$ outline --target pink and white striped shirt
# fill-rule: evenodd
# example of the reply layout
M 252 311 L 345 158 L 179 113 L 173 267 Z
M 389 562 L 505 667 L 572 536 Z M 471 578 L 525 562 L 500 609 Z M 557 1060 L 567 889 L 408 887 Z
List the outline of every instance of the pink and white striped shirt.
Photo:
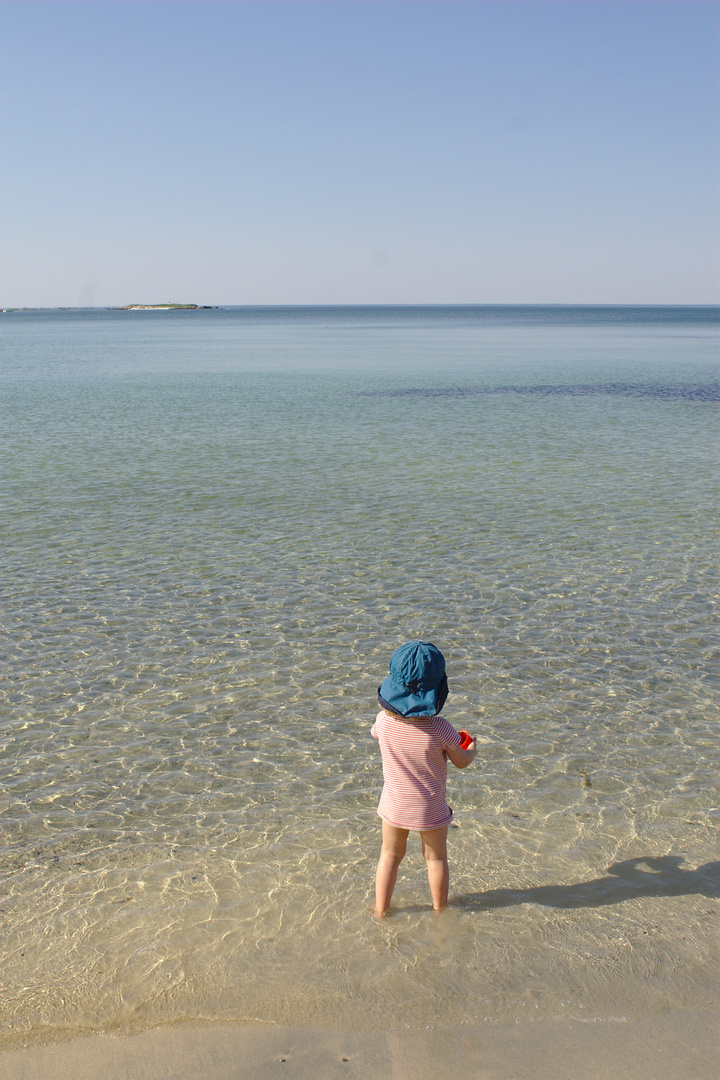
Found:
M 461 739 L 456 730 L 441 715 L 422 720 L 396 718 L 381 710 L 377 715 L 371 733 L 379 741 L 382 757 L 384 784 L 377 812 L 387 822 L 400 828 L 426 831 L 449 824 L 453 815 L 446 802 L 447 750 L 460 745 Z

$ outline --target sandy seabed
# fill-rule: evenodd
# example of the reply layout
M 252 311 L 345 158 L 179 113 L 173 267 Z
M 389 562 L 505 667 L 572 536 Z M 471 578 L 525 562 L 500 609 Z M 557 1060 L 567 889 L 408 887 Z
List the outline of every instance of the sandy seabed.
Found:
M 718 1015 L 712 1010 L 678 1010 L 635 1021 L 603 1021 L 541 1020 L 525 1023 L 459 1024 L 453 1027 L 396 1030 L 366 1034 L 232 1022 L 172 1025 L 121 1038 L 95 1035 L 63 1043 L 8 1052 L 4 1057 L 3 1080 L 269 1080 L 280 1077 L 295 1080 L 456 1080 L 717 1080 L 720 1064 Z

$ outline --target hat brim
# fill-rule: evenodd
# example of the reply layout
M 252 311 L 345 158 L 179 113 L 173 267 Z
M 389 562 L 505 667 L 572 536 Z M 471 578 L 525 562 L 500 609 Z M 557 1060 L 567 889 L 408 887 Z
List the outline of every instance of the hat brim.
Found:
M 389 675 L 378 689 L 378 699 L 381 706 L 402 717 L 431 717 L 439 714 L 448 696 L 448 681 L 444 674 L 438 686 L 423 694 L 417 695 L 411 693 L 403 687 L 398 687 Z

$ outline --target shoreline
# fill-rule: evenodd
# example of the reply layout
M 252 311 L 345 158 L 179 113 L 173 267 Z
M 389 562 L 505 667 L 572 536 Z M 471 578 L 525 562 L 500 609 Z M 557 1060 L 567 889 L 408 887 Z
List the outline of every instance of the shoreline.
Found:
M 449 1080 L 620 1080 L 717 1080 L 718 1028 L 716 1010 L 674 1010 L 638 1020 L 596 1020 L 542 1019 L 520 1023 L 459 1023 L 450 1027 L 392 1030 L 367 1034 L 307 1027 L 297 1028 L 241 1021 L 180 1022 L 127 1036 L 89 1035 L 63 1042 L 10 1051 L 3 1055 L 4 1080 L 97 1080 L 215 1080 L 268 1080 L 279 1075 L 297 1080 L 435 1080 L 441 1074 Z

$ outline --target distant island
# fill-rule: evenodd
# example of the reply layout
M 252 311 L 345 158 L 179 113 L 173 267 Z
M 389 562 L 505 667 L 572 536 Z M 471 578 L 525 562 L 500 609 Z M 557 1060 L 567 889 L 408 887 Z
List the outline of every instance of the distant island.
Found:
M 84 310 L 111 311 L 163 310 L 218 310 L 218 306 L 208 305 L 164 303 L 162 304 L 130 304 L 120 307 L 101 308 L 103 307 L 85 309 L 77 307 L 37 308 L 28 307 L 16 308 L 4 308 L 0 309 L 2 313 L 45 311 L 80 311 Z
M 209 305 L 164 303 L 162 304 L 128 304 L 115 310 L 177 310 L 204 310 L 215 309 Z

